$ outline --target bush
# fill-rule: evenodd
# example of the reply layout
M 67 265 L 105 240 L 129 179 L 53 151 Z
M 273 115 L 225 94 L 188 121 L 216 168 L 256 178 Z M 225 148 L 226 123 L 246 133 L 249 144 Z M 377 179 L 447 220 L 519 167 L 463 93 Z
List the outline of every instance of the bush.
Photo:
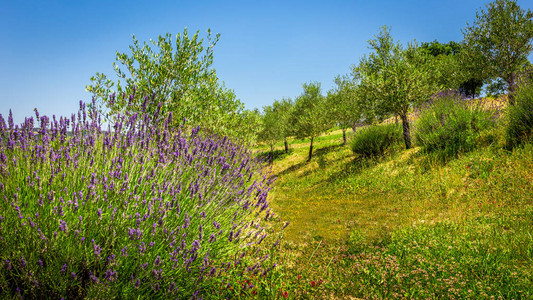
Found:
M 507 113 L 507 122 L 505 132 L 506 148 L 511 149 L 520 144 L 530 140 L 533 136 L 533 83 L 530 82 L 519 87 L 514 95 L 515 105 L 509 105 Z
M 169 131 L 172 114 L 167 115 L 163 125 L 146 115 L 140 120 L 136 114 L 119 117 L 117 123 L 106 131 L 101 129 L 97 112 L 92 109 L 87 116 L 84 104 L 80 104 L 80 112 L 70 118 L 50 119 L 35 112 L 41 128 L 34 132 L 33 118 L 27 118 L 24 124 L 15 126 L 10 115 L 7 126 L 0 115 L 0 298 L 126 298 L 175 298 L 184 299 L 200 297 L 207 290 L 220 290 L 220 278 L 229 277 L 238 269 L 240 274 L 265 274 L 272 266 L 263 267 L 268 261 L 261 256 L 266 233 L 261 225 L 271 217 L 266 198 L 272 181 L 267 175 L 261 173 L 261 164 L 249 150 L 228 140 L 204 135 L 197 128 L 188 133 L 180 130 Z
M 351 142 L 351 148 L 354 153 L 366 157 L 375 157 L 383 155 L 387 149 L 391 148 L 395 144 L 403 141 L 401 125 L 395 124 L 386 124 L 384 125 L 377 125 L 364 128 L 358 131 L 354 136 Z
M 449 91 L 442 93 L 436 96 L 433 101 L 427 104 L 422 110 L 415 129 L 415 142 L 422 147 L 424 151 L 431 153 L 435 153 L 439 159 L 446 160 L 455 157 L 460 153 L 464 153 L 473 150 L 479 144 L 478 140 L 481 132 L 492 127 L 493 124 L 492 119 L 493 115 L 490 111 L 483 109 L 483 105 L 469 102 L 458 93 Z

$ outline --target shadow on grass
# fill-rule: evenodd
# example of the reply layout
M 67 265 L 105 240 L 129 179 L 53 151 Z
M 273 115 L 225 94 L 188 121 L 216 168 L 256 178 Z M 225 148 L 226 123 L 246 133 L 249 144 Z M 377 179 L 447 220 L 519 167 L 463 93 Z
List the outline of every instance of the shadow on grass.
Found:
M 344 146 L 341 144 L 334 144 L 336 145 L 332 145 L 317 149 L 314 153 L 312 158 L 311 161 L 315 160 L 318 163 L 319 169 L 325 169 L 329 166 L 333 164 L 337 161 L 343 159 L 343 157 L 332 160 L 326 160 L 325 155 L 331 152 L 335 152 L 338 148 L 342 148 Z M 312 173 L 316 172 L 316 170 L 309 170 L 302 174 L 302 178 Z M 306 161 L 307 164 L 310 161 Z
M 333 183 L 339 180 L 345 179 L 347 177 L 352 176 L 362 171 L 363 169 L 371 167 L 379 163 L 375 160 L 366 158 L 361 156 L 357 156 L 351 161 L 343 165 L 339 170 L 339 171 L 332 174 L 325 181 L 329 183 Z
M 305 161 L 304 161 L 297 164 L 293 165 L 286 169 L 282 171 L 277 174 L 278 177 L 281 176 L 289 174 L 294 172 L 298 170 L 304 166 L 309 162 Z
M 284 149 L 280 149 L 278 150 L 274 150 L 273 153 L 273 161 L 281 160 L 285 158 L 293 153 L 293 149 L 289 149 L 288 154 L 287 152 L 286 154 Z M 268 151 L 264 151 L 257 153 L 257 157 L 265 161 L 265 162 L 269 162 L 270 160 L 271 153 L 268 149 Z
M 329 153 L 329 152 L 337 150 L 339 148 L 340 148 L 344 146 L 341 144 L 333 144 L 335 145 L 330 145 L 322 148 L 316 149 L 315 153 L 314 151 L 314 156 L 320 157 L 319 158 L 325 154 Z

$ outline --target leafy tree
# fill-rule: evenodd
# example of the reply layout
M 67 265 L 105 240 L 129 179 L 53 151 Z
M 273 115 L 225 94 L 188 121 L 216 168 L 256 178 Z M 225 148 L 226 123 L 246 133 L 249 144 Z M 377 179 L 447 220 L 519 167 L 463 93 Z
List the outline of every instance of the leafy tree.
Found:
M 278 118 L 278 112 L 271 106 L 263 106 L 263 112 L 261 116 L 261 123 L 262 127 L 258 134 L 258 140 L 267 144 L 270 148 L 270 163 L 273 163 L 273 156 L 274 146 L 282 137 L 282 129 L 279 125 Z
M 465 59 L 469 59 L 464 54 L 464 45 L 453 41 L 446 43 L 440 43 L 436 40 L 429 43 L 424 41 L 420 46 L 418 50 L 434 58 L 430 60 L 433 71 L 434 81 L 443 89 L 456 89 L 467 96 L 474 98 L 479 94 L 486 78 L 481 77 L 481 74 Z
M 447 43 L 441 43 L 436 40 L 430 42 L 425 42 L 421 43 L 420 48 L 421 50 L 425 51 L 430 55 L 434 57 L 441 55 L 445 56 L 458 54 L 462 48 L 461 44 L 457 43 L 458 42 L 451 41 Z
M 368 112 L 375 115 L 380 119 L 392 115 L 399 116 L 402 122 L 404 142 L 407 149 L 411 148 L 411 141 L 410 126 L 408 118 L 408 113 L 411 108 L 428 99 L 437 89 L 432 79 L 430 65 L 427 61 L 428 57 L 417 50 L 416 43 L 409 44 L 408 48 L 404 50 L 399 44 L 394 42 L 389 29 L 385 25 L 374 39 L 369 41 L 371 53 L 361 59 L 360 64 L 354 68 L 353 73 L 359 83 L 359 89 L 363 95 L 359 99 L 361 106 Z
M 219 35 L 213 38 L 210 31 L 207 32 L 207 44 L 199 36 L 199 31 L 190 37 L 186 28 L 183 33 L 178 34 L 173 38 L 170 33 L 160 37 L 156 40 L 151 40 L 142 44 L 133 36 L 133 44 L 129 47 L 131 54 L 116 52 L 116 60 L 113 64 L 118 79 L 115 83 L 104 74 L 98 73 L 91 78 L 91 84 L 85 88 L 94 95 L 99 109 L 107 114 L 111 118 L 119 114 L 143 113 L 142 107 L 146 102 L 145 97 L 155 97 L 155 103 L 161 103 L 160 107 L 147 107 L 146 112 L 152 116 L 159 110 L 159 115 L 165 115 L 168 111 L 173 113 L 173 126 L 181 125 L 184 119 L 188 120 L 185 127 L 201 126 L 212 133 L 236 137 L 241 133 L 239 127 L 248 124 L 256 119 L 251 112 L 246 112 L 243 105 L 236 97 L 233 91 L 226 89 L 219 81 L 213 66 L 213 48 L 219 40 Z M 249 133 L 243 137 L 247 139 L 253 138 Z M 135 94 L 128 98 L 123 95 Z
M 284 139 L 285 153 L 289 151 L 287 139 L 290 136 L 294 135 L 294 131 L 290 123 L 290 119 L 294 108 L 294 102 L 289 98 L 283 98 L 281 101 L 275 100 L 273 104 L 273 109 L 276 113 L 277 119 L 277 125 L 279 128 L 281 136 Z
M 463 30 L 464 40 L 467 46 L 466 59 L 474 64 L 478 71 L 482 73 L 483 77 L 494 79 L 501 78 L 506 82 L 508 91 L 513 88 L 516 74 L 528 61 L 527 57 L 532 52 L 533 28 L 533 13 L 529 10 L 525 11 L 513 0 L 495 0 L 487 5 L 486 10 L 476 11 L 476 19 L 473 25 L 467 27 Z
M 312 158 L 313 140 L 326 130 L 328 129 L 327 119 L 325 117 L 325 98 L 321 93 L 320 83 L 305 83 L 303 86 L 304 91 L 296 100 L 294 109 L 291 116 L 291 120 L 296 138 L 301 139 L 310 138 L 310 146 L 308 160 L 309 162 Z
M 342 129 L 343 135 L 343 145 L 346 145 L 346 128 L 354 128 L 356 123 L 360 122 L 361 118 L 361 114 L 356 101 L 357 94 L 356 91 L 357 86 L 353 80 L 346 76 L 337 76 L 334 81 L 337 85 L 335 89 L 329 91 L 326 99 L 328 116 L 332 123 L 337 124 Z

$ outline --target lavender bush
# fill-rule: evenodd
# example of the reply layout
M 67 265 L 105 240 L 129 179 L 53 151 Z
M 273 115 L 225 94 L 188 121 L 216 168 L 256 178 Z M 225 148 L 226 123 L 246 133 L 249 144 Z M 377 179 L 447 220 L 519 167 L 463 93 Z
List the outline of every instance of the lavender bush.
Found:
M 402 141 L 402 127 L 396 124 L 385 124 L 383 125 L 376 125 L 367 127 L 360 130 L 356 133 L 351 142 L 350 145 L 353 152 L 364 157 L 378 157 L 384 155 L 385 151 Z
M 180 130 L 170 131 L 168 126 L 172 121 L 172 114 L 160 117 L 161 103 L 155 115 L 121 115 L 113 126 L 104 131 L 97 111 L 80 102 L 80 111 L 69 118 L 48 118 L 35 111 L 35 119 L 28 117 L 22 125 L 14 125 L 11 112 L 7 122 L 0 116 L 0 297 L 60 298 L 157 297 L 197 298 L 219 282 L 217 278 L 228 276 L 227 269 L 236 265 L 245 266 L 243 273 L 262 274 L 271 268 L 258 250 L 267 234 L 263 224 L 271 217 L 267 197 L 273 179 L 261 171 L 261 164 L 249 150 L 226 139 L 203 135 L 198 127 L 189 132 Z M 154 104 L 146 97 L 143 108 Z
M 416 124 L 415 133 L 415 137 L 416 143 L 422 147 L 427 153 L 435 153 L 438 158 L 442 160 L 446 160 L 455 157 L 460 153 L 471 151 L 476 147 L 479 134 L 493 125 L 496 117 L 495 111 L 484 108 L 481 104 L 473 105 L 468 103 L 466 97 L 454 91 L 445 91 L 434 96 L 432 100 L 419 110 L 419 118 Z
M 511 149 L 530 140 L 533 136 L 533 71 L 529 69 L 518 75 L 516 86 L 513 87 L 513 92 L 512 97 L 515 103 L 507 108 L 507 122 L 504 130 L 505 134 L 506 148 Z

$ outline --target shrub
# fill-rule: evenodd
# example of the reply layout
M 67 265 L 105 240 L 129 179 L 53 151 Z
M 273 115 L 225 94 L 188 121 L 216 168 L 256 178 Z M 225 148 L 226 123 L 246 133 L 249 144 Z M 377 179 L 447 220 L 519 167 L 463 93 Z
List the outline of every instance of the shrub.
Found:
M 519 86 L 514 96 L 515 104 L 508 107 L 507 114 L 507 122 L 505 132 L 506 148 L 511 149 L 518 145 L 531 139 L 533 135 L 533 83 L 530 81 L 529 83 Z
M 469 103 L 464 97 L 457 93 L 452 91 L 448 91 L 439 94 L 429 103 L 422 109 L 418 120 L 416 124 L 415 135 L 416 143 L 422 147 L 424 151 L 436 154 L 439 159 L 445 160 L 455 157 L 459 154 L 473 150 L 478 144 L 478 138 L 481 132 L 489 128 L 493 125 L 492 119 L 493 115 L 490 111 L 483 109 L 483 105 L 479 104 Z
M 396 124 L 388 124 L 384 125 L 377 125 L 364 128 L 358 131 L 354 136 L 351 142 L 351 148 L 353 152 L 364 157 L 374 157 L 383 155 L 387 149 L 400 142 L 403 140 L 402 135 L 402 129 L 400 125 Z
M 27 298 L 117 298 L 194 298 L 220 282 L 219 277 L 230 276 L 229 269 L 239 266 L 245 274 L 266 273 L 265 259 L 257 256 L 266 233 L 261 224 L 271 216 L 266 200 L 272 180 L 260 171 L 261 164 L 249 150 L 228 140 L 202 134 L 197 127 L 188 133 L 180 130 L 169 131 L 172 114 L 167 115 L 164 125 L 145 114 L 141 120 L 136 114 L 119 117 L 112 130 L 102 131 L 97 112 L 92 109 L 87 116 L 84 104 L 80 103 L 80 112 L 70 118 L 50 119 L 35 112 L 41 129 L 33 131 L 33 118 L 29 118 L 20 126 L 14 125 L 10 114 L 7 125 L 0 119 L 0 298 L 22 297 Z

